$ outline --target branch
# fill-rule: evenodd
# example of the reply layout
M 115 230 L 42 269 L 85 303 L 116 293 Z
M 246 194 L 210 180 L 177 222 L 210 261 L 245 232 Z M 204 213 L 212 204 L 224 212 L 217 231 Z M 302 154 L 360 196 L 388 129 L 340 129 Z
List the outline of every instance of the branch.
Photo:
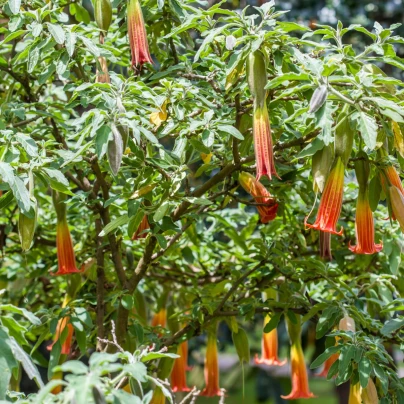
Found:
M 105 296 L 104 286 L 105 282 L 104 261 L 103 241 L 103 237 L 98 236 L 102 230 L 101 220 L 98 217 L 95 221 L 96 237 L 96 244 L 97 248 L 96 252 L 97 268 L 97 312 L 96 316 L 97 326 L 97 351 L 102 351 L 103 347 L 104 331 L 104 314 L 105 310 L 104 301 Z

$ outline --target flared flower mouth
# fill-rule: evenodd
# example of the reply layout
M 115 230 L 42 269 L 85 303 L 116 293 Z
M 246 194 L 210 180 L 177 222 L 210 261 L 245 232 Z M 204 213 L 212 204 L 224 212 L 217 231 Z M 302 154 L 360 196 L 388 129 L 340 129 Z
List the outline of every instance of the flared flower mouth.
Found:
M 381 251 L 383 247 L 382 243 L 378 244 L 375 244 L 374 239 L 374 226 L 373 215 L 369 204 L 367 188 L 365 191 L 359 191 L 357 202 L 356 220 L 355 224 L 357 245 L 352 247 L 349 242 L 349 249 L 356 254 L 373 254 Z
M 253 196 L 254 199 L 257 204 L 257 209 L 260 216 L 260 220 L 264 225 L 270 221 L 275 219 L 277 214 L 277 210 L 279 205 L 262 183 L 250 174 L 245 172 L 241 172 L 239 176 L 239 182 L 246 192 Z
M 60 275 L 64 275 L 81 272 L 76 266 L 75 256 L 71 237 L 69 229 L 66 220 L 62 220 L 57 222 L 57 237 L 56 242 L 57 246 L 58 268 L 58 272 L 50 274 L 55 276 Z
M 128 19 L 127 17 L 129 41 L 131 49 L 132 59 L 132 67 L 139 66 L 145 63 L 153 63 L 149 51 L 147 36 L 143 15 L 139 0 L 129 0 L 127 11 L 128 11 Z
M 61 319 L 60 318 L 58 322 L 54 339 L 54 342 L 46 348 L 50 351 L 56 342 L 60 339 L 66 328 L 67 328 L 67 334 L 63 343 L 62 344 L 61 354 L 67 355 L 70 353 L 71 349 L 74 330 L 74 329 L 73 325 L 69 322 L 71 318 L 67 317 L 65 317 Z
M 186 357 L 184 357 L 184 350 L 182 346 L 185 342 L 178 346 L 177 353 L 179 356 L 179 358 L 175 359 L 171 375 L 171 384 L 173 392 L 181 392 L 190 391 L 190 389 L 187 385 L 186 380 L 186 367 L 187 369 Z
M 285 360 L 281 361 L 278 357 L 278 336 L 276 328 L 267 333 L 263 333 L 261 347 L 262 345 L 261 359 L 256 354 L 254 361 L 257 364 L 264 364 L 270 366 L 283 366 L 287 361 Z M 264 328 L 271 318 L 268 314 L 267 316 L 266 314 L 264 322 Z
M 254 147 L 256 160 L 257 170 L 256 176 L 258 180 L 265 175 L 271 180 L 273 176 L 279 177 L 276 171 L 274 160 L 273 146 L 270 123 L 266 103 L 264 102 L 259 105 L 254 104 L 253 127 Z
M 311 393 L 309 389 L 307 371 L 303 352 L 301 347 L 300 342 L 294 342 L 291 347 L 291 361 L 292 383 L 292 390 L 290 394 L 286 396 L 280 396 L 284 399 L 289 400 L 294 400 L 304 398 L 312 398 L 316 396 L 312 393 Z
M 209 332 L 208 337 L 204 371 L 205 381 L 206 386 L 200 395 L 210 397 L 217 396 L 221 396 L 222 392 L 219 386 L 219 371 L 218 354 L 216 336 L 216 332 Z
M 318 210 L 317 217 L 314 223 L 310 225 L 307 221 L 309 217 L 306 217 L 304 223 L 306 227 L 337 235 L 342 235 L 343 231 L 342 226 L 339 232 L 336 228 L 342 207 L 343 194 L 344 176 L 345 167 L 340 157 L 337 157 L 334 163 L 328 178 L 327 179 Z

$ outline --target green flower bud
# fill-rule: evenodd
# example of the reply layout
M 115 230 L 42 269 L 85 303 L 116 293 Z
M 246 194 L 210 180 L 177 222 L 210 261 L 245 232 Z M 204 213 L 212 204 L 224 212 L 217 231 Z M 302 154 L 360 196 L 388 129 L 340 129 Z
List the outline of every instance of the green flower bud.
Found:
M 99 28 L 104 31 L 108 31 L 109 28 L 112 20 L 112 6 L 110 0 L 94 0 L 94 14 L 95 20 Z
M 34 201 L 34 208 L 35 214 L 33 218 L 30 218 L 21 213 L 19 215 L 18 228 L 19 236 L 21 244 L 22 249 L 24 252 L 29 250 L 31 246 L 34 237 L 37 219 L 37 204 L 36 200 L 32 196 L 32 200 Z

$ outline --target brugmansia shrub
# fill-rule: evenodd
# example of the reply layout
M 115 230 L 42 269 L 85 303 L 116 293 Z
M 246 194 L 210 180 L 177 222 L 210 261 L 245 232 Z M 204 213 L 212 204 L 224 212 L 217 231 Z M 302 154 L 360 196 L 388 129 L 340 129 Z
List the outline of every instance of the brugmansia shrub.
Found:
M 404 63 L 395 53 L 404 40 L 393 33 L 398 26 L 383 27 L 376 22 L 372 32 L 358 25 L 308 27 L 292 22 L 270 2 L 237 12 L 218 4 L 206 9 L 203 4 L 186 0 L 126 1 L 94 0 L 91 13 L 78 2 L 59 0 L 54 2 L 9 0 L 0 8 L 0 167 L 1 211 L 0 398 L 22 403 L 73 402 L 169 403 L 193 400 L 200 394 L 225 398 L 217 339 L 218 324 L 228 323 L 241 365 L 284 366 L 292 381 L 284 399 L 309 398 L 320 394 L 309 384 L 313 372 L 328 379 L 330 384 L 350 383 L 350 403 L 404 403 L 404 387 L 392 355 L 404 346 L 402 235 L 404 228 L 404 193 L 400 176 L 404 163 L 404 83 L 397 78 Z M 195 388 L 189 379 L 188 340 L 205 334 L 206 347 L 200 349 L 199 366 L 205 366 L 204 375 Z M 302 335 L 314 329 L 322 353 L 313 360 L 305 356 Z M 278 351 L 279 322 L 286 322 L 291 355 Z M 22 370 L 38 384 L 38 392 L 26 396 L 20 386 Z M 363 36 L 363 45 L 348 43 L 352 32 Z M 389 77 L 382 69 L 389 64 L 398 73 Z

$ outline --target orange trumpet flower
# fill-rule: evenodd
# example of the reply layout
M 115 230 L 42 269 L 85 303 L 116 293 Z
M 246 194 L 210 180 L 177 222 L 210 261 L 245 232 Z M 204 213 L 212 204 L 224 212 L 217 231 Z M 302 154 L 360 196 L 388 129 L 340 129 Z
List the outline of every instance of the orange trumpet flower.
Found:
M 151 323 L 152 327 L 158 327 L 156 326 L 166 327 L 167 319 L 167 312 L 165 308 L 162 308 L 154 315 Z
M 287 360 L 281 361 L 278 357 L 278 336 L 276 328 L 267 333 L 263 332 L 262 341 L 262 357 L 258 359 L 258 355 L 256 355 L 254 360 L 256 364 L 263 364 L 277 366 L 281 366 L 285 364 Z M 266 315 L 264 321 L 264 329 L 267 323 L 268 324 L 271 319 L 270 315 Z
M 301 344 L 301 315 L 296 315 L 298 323 L 294 324 L 287 318 L 288 333 L 291 341 L 291 366 L 292 390 L 290 394 L 286 396 L 280 396 L 285 399 L 292 400 L 303 398 L 310 398 L 314 397 L 314 394 L 310 392 L 309 388 L 307 370 L 304 356 Z
M 190 391 L 190 387 L 189 389 L 186 382 L 187 357 L 184 354 L 184 350 L 183 345 L 187 343 L 185 341 L 178 346 L 177 353 L 180 357 L 175 360 L 173 368 L 171 375 L 171 384 L 173 392 Z
M 51 275 L 64 275 L 81 272 L 76 266 L 75 256 L 71 237 L 67 222 L 66 213 L 66 205 L 64 202 L 67 197 L 65 194 L 54 191 L 53 194 L 53 199 L 57 217 L 57 231 L 56 240 L 58 263 L 58 271 Z
M 264 204 L 266 205 L 258 205 L 257 207 L 260 217 L 261 222 L 265 224 L 272 220 L 276 217 L 278 206 L 278 204 L 261 182 L 259 181 L 250 174 L 245 172 L 241 172 L 239 176 L 239 182 L 241 186 L 245 189 L 245 191 L 252 195 L 256 203 Z
M 218 353 L 216 335 L 216 329 L 212 329 L 208 331 L 207 348 L 206 352 L 204 373 L 206 388 L 202 391 L 201 396 L 213 397 L 214 396 L 221 396 L 222 394 L 219 385 L 219 372 Z
M 335 229 L 339 218 L 342 206 L 343 195 L 344 175 L 345 167 L 341 157 L 336 157 L 325 185 L 324 191 L 322 195 L 317 215 L 316 221 L 312 224 L 307 223 L 308 217 L 306 217 L 305 222 L 306 227 L 338 235 L 342 235 L 343 227 L 339 232 Z

